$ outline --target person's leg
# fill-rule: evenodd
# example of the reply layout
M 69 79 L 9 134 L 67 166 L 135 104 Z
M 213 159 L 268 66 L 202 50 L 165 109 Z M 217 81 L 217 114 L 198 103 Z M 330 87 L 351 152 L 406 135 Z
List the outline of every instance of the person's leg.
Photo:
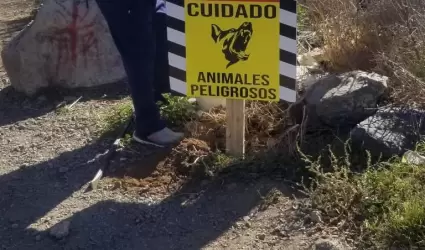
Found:
M 154 58 L 153 51 L 155 47 L 152 29 L 152 17 L 154 13 L 154 4 L 153 0 L 136 1 L 132 0 L 97 0 L 98 5 L 108 24 L 112 36 L 117 48 L 121 55 L 125 69 L 127 74 L 134 106 L 136 119 L 136 126 L 135 139 L 140 142 L 146 142 L 150 140 L 156 144 L 165 144 L 172 143 L 180 139 L 182 135 L 165 128 L 165 124 L 160 118 L 160 114 L 154 100 L 153 88 L 152 84 L 153 80 L 153 65 Z M 137 19 L 133 18 L 136 13 L 140 15 Z
M 155 63 L 154 86 L 155 101 L 167 102 L 166 101 L 161 94 L 172 92 L 171 91 L 169 76 L 169 71 L 168 48 L 167 32 L 166 19 L 166 11 L 165 0 L 156 0 L 156 9 L 154 17 L 154 27 L 156 43 Z
M 133 53 L 135 57 L 134 63 L 136 72 L 140 74 L 135 74 L 138 78 L 133 82 L 137 82 L 137 91 L 143 94 L 143 100 L 146 106 L 141 108 L 147 110 L 156 110 L 155 116 L 155 120 L 161 121 L 162 129 L 152 132 L 143 134 L 137 133 L 132 137 L 139 142 L 146 142 L 143 138 L 144 135 L 149 141 L 159 144 L 166 144 L 176 142 L 183 138 L 183 133 L 177 133 L 165 127 L 164 122 L 160 118 L 160 114 L 154 98 L 154 93 L 155 53 L 155 43 L 154 22 L 155 6 L 156 0 L 131 0 L 130 17 L 132 25 L 133 23 L 132 29 Z M 144 116 L 135 123 L 141 122 L 151 124 L 147 127 L 159 126 L 153 123 L 151 116 Z M 141 72 L 147 72 L 144 74 Z M 144 113 L 148 113 L 146 110 Z

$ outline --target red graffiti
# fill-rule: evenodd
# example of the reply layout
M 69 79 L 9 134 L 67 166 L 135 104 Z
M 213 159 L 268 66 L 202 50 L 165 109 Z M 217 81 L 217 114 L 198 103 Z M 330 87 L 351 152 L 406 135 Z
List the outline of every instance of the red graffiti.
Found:
M 55 2 L 62 8 L 55 13 L 61 19 L 60 22 L 68 24 L 63 28 L 54 28 L 44 35 L 51 44 L 56 47 L 57 51 L 56 66 L 56 73 L 58 74 L 63 66 L 69 65 L 71 64 L 75 68 L 80 58 L 83 59 L 84 65 L 87 69 L 91 51 L 94 57 L 99 57 L 98 46 L 98 40 L 95 34 L 94 29 L 96 18 L 92 18 L 92 20 L 87 20 L 88 18 L 89 11 L 84 4 L 81 4 L 79 0 L 73 0 L 72 6 L 71 10 L 67 9 L 63 4 L 58 1 Z

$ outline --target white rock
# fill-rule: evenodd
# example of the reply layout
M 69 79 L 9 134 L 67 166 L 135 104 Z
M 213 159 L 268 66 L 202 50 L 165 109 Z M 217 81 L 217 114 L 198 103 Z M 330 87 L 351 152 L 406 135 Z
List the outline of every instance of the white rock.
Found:
M 317 67 L 319 66 L 319 62 L 321 62 L 325 60 L 324 56 L 324 52 L 323 50 L 319 48 L 316 48 L 314 49 L 298 56 L 297 59 L 300 65 L 310 67 Z
M 89 8 L 87 8 L 85 1 L 74 1 L 44 0 L 34 20 L 7 44 L 1 54 L 2 60 L 11 82 L 12 86 L 18 90 L 30 95 L 35 93 L 38 89 L 51 85 L 58 85 L 69 88 L 95 86 L 113 82 L 123 79 L 125 74 L 120 56 L 114 44 L 105 20 L 94 0 L 88 0 Z
M 403 155 L 403 160 L 410 164 L 419 165 L 424 165 L 425 163 L 425 156 L 423 156 L 417 152 L 409 150 Z

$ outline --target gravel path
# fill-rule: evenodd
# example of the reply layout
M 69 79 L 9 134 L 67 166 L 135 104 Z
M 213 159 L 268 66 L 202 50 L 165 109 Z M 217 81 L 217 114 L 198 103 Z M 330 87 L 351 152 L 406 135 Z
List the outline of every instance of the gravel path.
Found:
M 42 96 L 32 100 L 21 96 L 9 88 L 1 90 L 2 100 L 0 107 L 0 194 L 0 246 L 4 249 L 133 249 L 244 249 L 289 249 L 282 242 L 290 238 L 272 234 L 276 227 L 284 223 L 276 218 L 292 218 L 287 210 L 291 208 L 293 202 L 284 196 L 288 193 L 284 185 L 266 179 L 253 182 L 237 182 L 225 179 L 210 183 L 204 182 L 186 186 L 177 194 L 162 198 L 146 197 L 107 188 L 86 192 L 86 184 L 100 165 L 97 161 L 90 162 L 96 155 L 103 152 L 112 140 L 108 139 L 97 140 L 94 135 L 98 121 L 95 116 L 119 102 L 119 98 L 112 100 L 87 100 L 79 102 L 69 113 L 54 112 L 55 103 Z M 258 212 L 258 206 L 266 199 L 262 198 L 273 188 L 281 189 L 283 193 L 279 195 L 281 199 L 268 210 Z M 69 228 L 65 227 L 66 235 L 57 239 L 50 234 L 52 226 L 69 221 Z

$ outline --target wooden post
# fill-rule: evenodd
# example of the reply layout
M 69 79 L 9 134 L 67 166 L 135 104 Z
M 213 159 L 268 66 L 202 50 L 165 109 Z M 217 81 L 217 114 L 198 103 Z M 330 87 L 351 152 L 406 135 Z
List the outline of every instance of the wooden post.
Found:
M 226 152 L 230 155 L 236 157 L 244 157 L 245 151 L 245 100 L 238 100 L 226 99 L 226 119 L 227 123 L 226 132 Z

